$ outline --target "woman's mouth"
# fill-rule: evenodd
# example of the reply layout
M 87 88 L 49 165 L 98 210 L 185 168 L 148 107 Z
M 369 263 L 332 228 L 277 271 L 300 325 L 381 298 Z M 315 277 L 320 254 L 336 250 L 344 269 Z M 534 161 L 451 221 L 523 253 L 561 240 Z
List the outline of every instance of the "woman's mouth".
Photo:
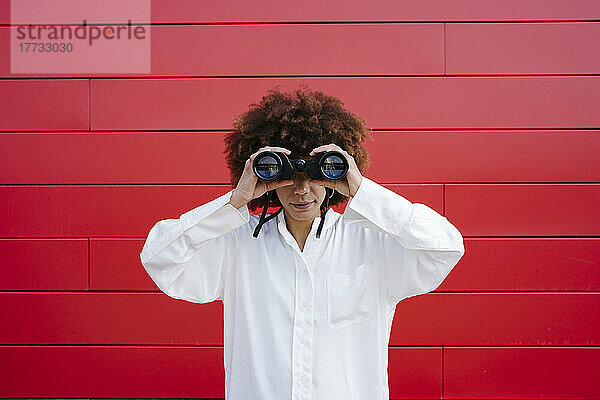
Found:
M 298 209 L 307 209 L 315 202 L 313 201 L 309 202 L 297 203 L 290 203 L 292 206 Z

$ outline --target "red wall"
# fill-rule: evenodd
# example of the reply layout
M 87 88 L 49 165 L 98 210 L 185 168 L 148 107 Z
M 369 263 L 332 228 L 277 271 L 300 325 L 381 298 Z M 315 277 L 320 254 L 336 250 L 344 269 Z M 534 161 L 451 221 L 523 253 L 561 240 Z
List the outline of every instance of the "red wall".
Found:
M 53 76 L 11 75 L 7 56 L 0 58 L 0 301 L 3 327 L 0 331 L 0 398 L 223 398 L 222 306 L 219 301 L 201 306 L 172 299 L 158 291 L 137 258 L 146 233 L 157 220 L 176 216 L 229 190 L 222 140 L 234 117 L 276 85 L 294 89 L 300 81 L 339 97 L 374 129 L 374 142 L 368 144 L 374 164 L 366 175 L 413 201 L 427 204 L 446 216 L 464 234 L 466 254 L 437 291 L 399 303 L 390 340 L 389 377 L 391 398 L 520 398 L 600 399 L 600 126 L 600 1 L 523 1 L 431 0 L 411 2 L 351 0 L 289 2 L 206 2 L 153 0 L 152 74 L 132 76 L 73 75 Z M 9 10 L 4 0 L 0 7 L 0 44 L 7 53 Z

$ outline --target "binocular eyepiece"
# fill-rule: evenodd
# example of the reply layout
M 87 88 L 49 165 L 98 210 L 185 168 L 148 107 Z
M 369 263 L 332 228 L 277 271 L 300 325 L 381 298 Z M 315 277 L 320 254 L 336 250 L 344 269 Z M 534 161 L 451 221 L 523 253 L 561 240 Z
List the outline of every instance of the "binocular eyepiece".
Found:
M 258 178 L 264 181 L 287 180 L 293 178 L 295 171 L 300 172 L 306 171 L 309 177 L 314 180 L 338 180 L 344 178 L 348 171 L 349 165 L 347 160 L 341 152 L 337 151 L 328 151 L 315 154 L 312 159 L 306 160 L 301 158 L 293 160 L 288 158 L 286 154 L 281 152 L 263 151 L 254 158 L 253 165 L 253 171 Z

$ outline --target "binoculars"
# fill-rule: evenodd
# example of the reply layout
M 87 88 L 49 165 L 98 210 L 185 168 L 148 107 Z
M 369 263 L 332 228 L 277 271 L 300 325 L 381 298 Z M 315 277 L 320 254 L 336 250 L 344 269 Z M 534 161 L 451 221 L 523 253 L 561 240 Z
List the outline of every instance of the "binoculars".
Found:
M 306 171 L 309 177 L 314 180 L 338 180 L 344 178 L 348 171 L 349 165 L 347 160 L 341 152 L 337 151 L 329 151 L 316 153 L 312 159 L 307 160 L 301 159 L 290 160 L 284 152 L 263 151 L 254 158 L 253 165 L 253 171 L 258 178 L 264 181 L 287 180 L 293 178 L 295 171 L 300 172 Z

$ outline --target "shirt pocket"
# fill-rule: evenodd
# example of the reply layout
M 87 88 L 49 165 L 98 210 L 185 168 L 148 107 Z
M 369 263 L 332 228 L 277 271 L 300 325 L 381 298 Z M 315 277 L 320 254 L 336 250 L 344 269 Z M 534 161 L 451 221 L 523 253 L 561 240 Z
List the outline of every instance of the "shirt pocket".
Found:
M 346 274 L 333 272 L 327 272 L 327 315 L 329 328 L 336 329 L 344 327 L 372 318 L 374 309 L 372 301 L 372 285 L 371 264 L 367 262 L 357 267 L 350 274 Z

